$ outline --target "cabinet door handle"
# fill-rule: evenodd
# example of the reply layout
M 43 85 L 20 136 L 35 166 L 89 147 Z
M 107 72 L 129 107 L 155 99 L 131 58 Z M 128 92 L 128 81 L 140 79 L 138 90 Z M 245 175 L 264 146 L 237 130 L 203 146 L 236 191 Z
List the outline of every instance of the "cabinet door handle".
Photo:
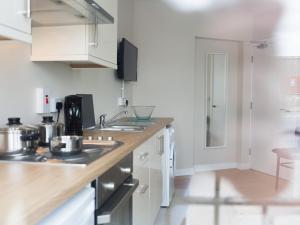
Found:
M 93 42 L 91 42 L 87 45 L 92 46 L 95 48 L 97 48 L 99 44 L 99 36 L 98 31 L 99 33 L 98 28 L 98 19 L 99 18 L 95 17 L 94 29 L 93 40 L 94 38 Z
M 104 190 L 109 191 L 113 191 L 115 188 L 115 183 L 111 182 L 107 183 L 103 183 L 102 186 Z
M 143 153 L 142 152 L 139 156 L 139 159 L 143 161 L 148 157 L 149 153 L 147 152 Z
M 120 171 L 124 174 L 131 174 L 132 171 L 130 167 L 128 168 L 126 168 L 120 167 Z
M 29 20 L 31 17 L 31 0 L 27 0 L 27 14 L 26 15 Z
M 26 9 L 24 10 L 18 11 L 17 14 L 24 15 L 26 18 L 31 19 L 31 0 L 26 0 Z
M 99 209 L 95 211 L 96 218 L 96 222 L 95 224 L 103 225 L 104 224 L 112 224 L 112 219 L 116 217 L 117 217 L 118 213 L 122 209 L 124 209 L 124 204 L 126 205 L 130 200 L 132 196 L 132 195 L 138 186 L 139 185 L 139 181 L 133 178 L 132 182 L 121 185 L 120 190 L 120 194 L 112 195 L 106 203 Z
M 162 135 L 157 139 L 159 140 L 159 144 L 158 153 L 159 155 L 163 155 L 164 153 L 164 135 Z
M 138 193 L 143 194 L 145 194 L 149 187 L 149 185 L 141 185 L 138 191 Z

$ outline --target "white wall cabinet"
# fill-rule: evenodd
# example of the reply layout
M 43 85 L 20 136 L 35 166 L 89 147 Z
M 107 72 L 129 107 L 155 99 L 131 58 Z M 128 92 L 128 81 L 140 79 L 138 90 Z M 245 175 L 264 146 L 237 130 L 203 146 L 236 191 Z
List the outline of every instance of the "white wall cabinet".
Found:
M 32 31 L 33 40 L 32 49 L 32 54 L 31 61 L 55 61 L 68 62 L 74 67 L 90 67 L 99 66 L 117 69 L 117 35 L 118 13 L 118 0 L 97 0 L 97 3 L 101 6 L 114 17 L 114 24 L 98 24 L 97 26 L 94 24 L 83 25 L 65 26 L 41 27 L 34 27 Z
M 11 0 L 9 1 L 2 1 L 0 9 L 0 39 L 13 39 L 29 43 L 31 43 L 32 38 L 31 37 L 31 30 L 30 7 L 30 0 Z
M 156 134 L 146 142 L 134 151 L 134 160 L 133 164 L 134 168 L 133 176 L 139 180 L 140 184 L 133 196 L 133 225 L 138 225 L 142 224 L 147 225 L 153 225 L 155 221 L 159 211 L 162 199 L 162 156 L 164 152 L 164 145 L 163 140 L 164 134 L 163 130 Z

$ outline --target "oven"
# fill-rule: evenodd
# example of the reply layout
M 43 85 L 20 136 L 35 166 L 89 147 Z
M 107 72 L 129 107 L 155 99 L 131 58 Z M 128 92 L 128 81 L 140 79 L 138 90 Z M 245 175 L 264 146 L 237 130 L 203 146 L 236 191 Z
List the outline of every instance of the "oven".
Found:
M 95 224 L 98 225 L 102 224 L 111 225 L 132 225 L 132 196 L 139 184 L 138 180 L 132 178 L 133 166 L 133 154 L 131 153 L 123 159 L 102 175 L 95 180 L 92 185 L 95 187 L 96 193 L 96 197 Z

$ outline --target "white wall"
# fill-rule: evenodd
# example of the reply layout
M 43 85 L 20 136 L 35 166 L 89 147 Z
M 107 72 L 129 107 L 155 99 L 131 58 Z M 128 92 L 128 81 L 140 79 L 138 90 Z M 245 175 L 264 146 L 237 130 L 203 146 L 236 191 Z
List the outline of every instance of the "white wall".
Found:
M 36 87 L 43 87 L 48 89 L 53 96 L 62 97 L 66 95 L 80 93 L 90 93 L 94 94 L 95 113 L 96 118 L 103 112 L 111 114 L 117 112 L 117 99 L 120 95 L 121 82 L 115 78 L 115 71 L 110 69 L 83 69 L 73 70 L 67 64 L 59 63 L 34 63 L 30 61 L 31 46 L 16 42 L 0 42 L 0 103 L 1 107 L 0 114 L 0 124 L 2 125 L 6 123 L 8 117 L 15 116 L 21 116 L 23 123 L 37 123 L 42 119 L 34 113 L 34 92 Z M 127 15 L 132 15 L 133 3 L 131 0 L 121 0 L 119 4 L 119 37 L 124 37 L 132 38 L 132 18 Z M 132 92 L 129 84 L 128 87 L 128 96 L 132 99 Z
M 119 41 L 121 38 L 125 38 L 129 40 L 129 41 L 133 41 L 134 39 L 133 27 L 134 15 L 134 0 L 119 0 L 118 5 L 119 6 L 118 21 L 119 25 L 118 30 L 118 35 Z M 130 106 L 132 104 L 133 96 L 133 86 L 132 88 L 133 83 L 131 82 L 125 82 L 125 96 L 128 98 Z
M 188 169 L 193 167 L 194 161 L 194 141 L 193 137 L 194 117 L 194 104 L 195 46 L 195 36 L 234 40 L 251 40 L 252 19 L 247 16 L 247 12 L 230 9 L 202 12 L 188 13 L 177 11 L 168 5 L 165 4 L 163 0 L 153 0 L 151 1 L 135 0 L 134 23 L 134 35 L 135 43 L 139 48 L 139 82 L 134 85 L 134 104 L 153 104 L 157 106 L 154 115 L 165 116 L 171 116 L 175 118 L 177 153 L 177 169 Z

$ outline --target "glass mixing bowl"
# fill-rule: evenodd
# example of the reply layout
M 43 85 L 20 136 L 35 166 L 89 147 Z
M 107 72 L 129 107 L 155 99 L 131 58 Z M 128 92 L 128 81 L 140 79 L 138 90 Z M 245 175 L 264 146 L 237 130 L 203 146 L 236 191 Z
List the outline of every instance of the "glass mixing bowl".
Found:
M 151 117 L 154 110 L 155 106 L 132 106 L 132 108 L 137 120 L 150 120 Z

